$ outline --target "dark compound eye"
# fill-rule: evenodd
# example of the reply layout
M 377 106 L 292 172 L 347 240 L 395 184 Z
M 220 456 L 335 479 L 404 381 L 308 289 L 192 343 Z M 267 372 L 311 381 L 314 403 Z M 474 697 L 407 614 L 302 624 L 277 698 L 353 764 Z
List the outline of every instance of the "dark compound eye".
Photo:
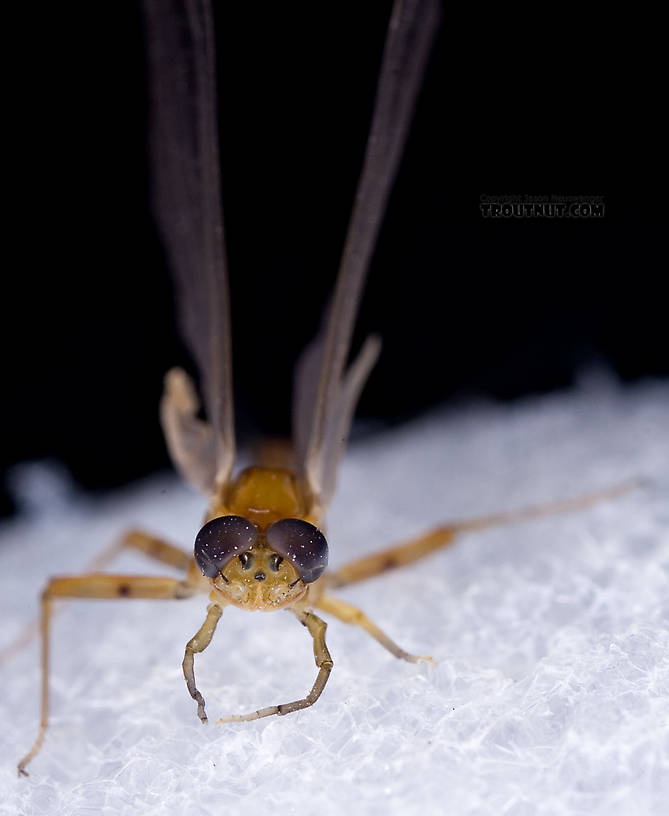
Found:
M 314 526 L 307 522 L 300 519 L 289 518 L 277 521 L 268 528 L 266 535 L 267 544 L 273 550 L 288 559 L 295 567 L 305 583 L 316 581 L 328 566 L 328 546 L 324 535 Z
M 258 530 L 256 526 L 243 517 L 231 515 L 216 518 L 205 524 L 199 532 L 195 540 L 194 553 L 196 561 L 203 575 L 212 578 L 236 555 L 240 555 L 253 547 L 258 538 Z

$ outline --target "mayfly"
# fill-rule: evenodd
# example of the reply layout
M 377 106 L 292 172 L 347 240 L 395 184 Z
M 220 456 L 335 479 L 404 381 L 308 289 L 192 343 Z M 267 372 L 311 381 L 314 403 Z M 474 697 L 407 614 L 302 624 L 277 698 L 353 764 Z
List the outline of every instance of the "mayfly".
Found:
M 597 496 L 440 527 L 391 548 L 328 572 L 328 547 L 323 519 L 335 488 L 336 472 L 349 432 L 357 400 L 381 347 L 377 338 L 369 337 L 353 362 L 347 366 L 352 330 L 367 269 L 399 162 L 439 16 L 439 0 L 395 0 L 388 28 L 370 133 L 335 288 L 322 329 L 297 363 L 293 412 L 294 452 L 283 468 L 262 460 L 236 474 L 228 286 L 222 225 L 213 18 L 209 0 L 146 0 L 153 112 L 152 143 L 158 219 L 175 277 L 182 331 L 198 367 L 206 420 L 201 419 L 195 387 L 182 369 L 169 371 L 161 404 L 161 421 L 171 458 L 180 474 L 208 498 L 208 511 L 195 540 L 193 555 L 141 531 L 128 532 L 117 547 L 131 548 L 182 571 L 182 579 L 99 573 L 51 578 L 41 598 L 41 719 L 37 738 L 17 767 L 21 774 L 43 745 L 48 723 L 49 632 L 53 601 L 64 598 L 106 598 L 185 599 L 202 592 L 210 598 L 204 623 L 186 646 L 182 672 L 201 721 L 206 724 L 205 699 L 195 683 L 194 656 L 208 648 L 225 607 L 265 611 L 288 610 L 306 627 L 312 638 L 318 676 L 305 698 L 219 719 L 219 724 L 287 714 L 312 706 L 322 693 L 334 665 L 325 641 L 326 625 L 316 610 L 362 628 L 395 656 L 412 663 L 430 658 L 413 655 L 401 648 L 360 610 L 330 595 L 332 590 L 414 561 L 451 543 L 459 532 L 584 506 Z

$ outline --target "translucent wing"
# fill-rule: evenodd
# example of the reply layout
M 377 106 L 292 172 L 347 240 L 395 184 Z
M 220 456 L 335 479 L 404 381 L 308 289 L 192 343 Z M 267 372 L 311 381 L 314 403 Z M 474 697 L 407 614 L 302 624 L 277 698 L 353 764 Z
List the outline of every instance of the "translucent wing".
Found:
M 235 454 L 229 302 L 221 208 L 216 93 L 216 67 L 212 10 L 209 0 L 145 0 L 151 96 L 151 151 L 155 208 L 164 242 L 169 254 L 176 287 L 178 313 L 181 330 L 199 369 L 205 406 L 213 444 L 202 450 L 202 456 L 213 456 L 214 461 L 201 467 L 202 473 L 210 473 L 216 487 L 227 483 L 234 461 Z M 177 411 L 175 415 L 183 426 L 185 435 L 204 440 L 209 432 L 194 416 L 182 418 Z
M 321 333 L 302 355 L 296 373 L 293 421 L 297 463 L 300 475 L 310 490 L 315 504 L 324 509 L 335 488 L 336 469 L 347 439 L 357 399 L 380 349 L 378 339 L 370 338 L 348 371 L 344 373 L 355 318 L 367 270 L 398 165 L 431 43 L 439 22 L 439 0 L 396 0 L 391 17 L 384 52 L 370 134 L 333 298 Z

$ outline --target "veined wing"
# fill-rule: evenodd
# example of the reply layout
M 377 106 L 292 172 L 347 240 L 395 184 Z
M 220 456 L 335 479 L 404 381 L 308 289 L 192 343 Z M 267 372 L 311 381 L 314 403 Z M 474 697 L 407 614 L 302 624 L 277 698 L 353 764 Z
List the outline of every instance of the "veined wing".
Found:
M 151 151 L 155 208 L 162 236 L 170 258 L 176 288 L 179 326 L 199 369 L 209 428 L 187 411 L 177 415 L 181 432 L 179 438 L 206 460 L 196 481 L 214 483 L 197 485 L 211 491 L 227 482 L 234 464 L 235 450 L 229 300 L 221 206 L 216 88 L 216 62 L 211 0 L 145 0 L 151 96 Z
M 366 273 L 398 166 L 431 44 L 439 22 L 439 0 L 396 0 L 392 12 L 383 57 L 370 134 L 334 293 L 321 334 L 307 348 L 299 361 L 296 373 L 293 415 L 295 449 L 299 474 L 309 490 L 315 505 L 323 510 L 330 501 L 335 485 L 337 467 L 347 439 L 356 403 L 365 381 L 380 351 L 378 338 L 369 338 L 355 362 L 345 371 L 353 328 Z

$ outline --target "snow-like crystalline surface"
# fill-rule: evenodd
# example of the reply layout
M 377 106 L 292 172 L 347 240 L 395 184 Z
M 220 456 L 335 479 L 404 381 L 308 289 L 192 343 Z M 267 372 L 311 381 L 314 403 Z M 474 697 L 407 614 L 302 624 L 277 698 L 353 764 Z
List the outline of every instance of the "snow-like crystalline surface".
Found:
M 660 383 L 625 389 L 599 381 L 575 393 L 531 400 L 509 407 L 477 405 L 432 416 L 353 446 L 344 464 L 328 530 L 333 566 L 402 539 L 434 524 L 572 496 L 637 476 L 647 477 L 646 487 L 584 511 L 470 534 L 428 560 L 341 591 L 342 598 L 361 607 L 406 649 L 435 657 L 436 668 L 399 662 L 359 630 L 331 620 L 327 638 L 336 666 L 318 705 L 293 715 L 219 727 L 200 725 L 181 673 L 182 648 L 204 619 L 206 597 L 184 601 L 72 602 L 57 616 L 53 630 L 52 726 L 28 779 L 16 779 L 15 763 L 32 742 L 38 719 L 38 659 L 35 641 L 1 669 L 0 814 L 345 814 L 608 814 L 665 814 L 669 797 L 669 387 Z M 124 528 L 138 524 L 191 549 L 203 504 L 171 477 L 156 478 L 102 501 L 68 495 L 40 471 L 23 476 L 21 491 L 44 503 L 42 512 L 5 525 L 0 537 L 0 649 L 36 614 L 38 593 L 48 575 L 76 572 Z M 302 697 L 316 676 L 310 639 L 290 614 L 261 615 L 226 609 L 210 649 L 196 658 L 196 675 L 212 719 Z M 115 571 L 169 574 L 170 570 L 126 553 L 116 563 Z

